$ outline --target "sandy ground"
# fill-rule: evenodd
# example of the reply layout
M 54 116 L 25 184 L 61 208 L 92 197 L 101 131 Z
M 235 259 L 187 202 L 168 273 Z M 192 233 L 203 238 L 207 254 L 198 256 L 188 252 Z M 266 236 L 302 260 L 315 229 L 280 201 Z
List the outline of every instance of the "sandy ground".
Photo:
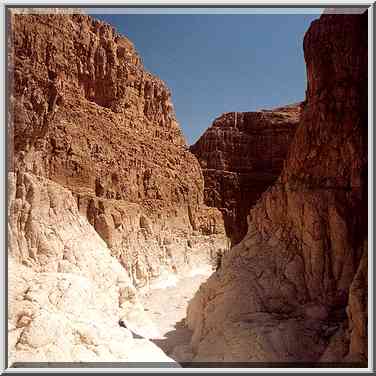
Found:
M 192 298 L 199 287 L 210 275 L 212 271 L 210 267 L 205 267 L 200 270 L 192 271 L 190 274 L 179 279 L 172 278 L 155 284 L 151 289 L 143 294 L 140 298 L 146 312 L 161 333 L 161 338 L 149 339 L 156 344 L 169 356 L 173 358 L 177 361 L 191 361 L 190 346 L 189 345 L 192 333 L 185 325 L 186 310 L 189 302 Z

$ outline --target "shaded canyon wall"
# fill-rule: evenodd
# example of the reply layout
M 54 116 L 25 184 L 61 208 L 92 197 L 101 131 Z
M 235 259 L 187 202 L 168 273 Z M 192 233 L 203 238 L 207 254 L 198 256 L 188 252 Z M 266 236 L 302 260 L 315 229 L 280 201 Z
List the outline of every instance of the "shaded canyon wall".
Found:
M 262 194 L 279 176 L 291 141 L 299 121 L 302 103 L 296 104 L 270 110 L 263 110 L 256 112 L 238 112 L 226 113 L 216 119 L 195 144 L 190 147 L 191 152 L 196 155 L 203 170 L 204 180 L 204 201 L 208 206 L 220 209 L 224 217 L 226 231 L 234 246 L 245 236 L 247 229 L 247 216 L 251 207 L 255 204 Z
M 188 322 L 193 331 L 192 344 L 196 355 L 195 360 L 254 361 L 266 362 L 323 361 L 367 361 L 367 353 L 367 14 L 359 15 L 323 15 L 311 25 L 304 37 L 304 49 L 308 82 L 305 105 L 282 172 L 276 183 L 265 192 L 250 212 L 247 234 L 244 239 L 224 256 L 221 269 L 210 277 L 201 287 L 188 308 Z

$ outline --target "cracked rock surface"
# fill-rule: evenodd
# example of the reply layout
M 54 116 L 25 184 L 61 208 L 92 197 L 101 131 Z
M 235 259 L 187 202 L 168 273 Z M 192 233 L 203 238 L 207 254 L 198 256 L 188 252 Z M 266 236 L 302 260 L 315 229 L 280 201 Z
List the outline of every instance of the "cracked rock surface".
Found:
M 144 69 L 141 58 L 128 38 L 120 35 L 109 25 L 82 14 L 37 13 L 10 10 L 9 25 L 9 75 L 10 93 L 8 115 L 9 155 L 9 292 L 10 361 L 151 361 L 174 362 L 147 338 L 160 336 L 158 329 L 147 316 L 138 298 L 139 289 L 147 288 L 156 279 L 184 275 L 197 266 L 209 264 L 217 250 L 227 246 L 222 215 L 217 209 L 205 206 L 203 202 L 203 176 L 197 159 L 189 152 L 174 113 L 170 92 L 164 82 Z

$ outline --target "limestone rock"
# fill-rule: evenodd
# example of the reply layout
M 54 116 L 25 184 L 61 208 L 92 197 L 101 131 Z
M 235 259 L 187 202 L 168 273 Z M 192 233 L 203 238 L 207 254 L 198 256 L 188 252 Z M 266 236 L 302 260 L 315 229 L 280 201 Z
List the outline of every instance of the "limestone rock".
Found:
M 312 23 L 304 38 L 304 51 L 307 68 L 308 85 L 305 103 L 300 122 L 293 138 L 285 165 L 276 183 L 264 193 L 250 212 L 248 231 L 244 239 L 224 256 L 221 269 L 203 284 L 188 308 L 188 324 L 194 331 L 192 343 L 196 359 L 217 359 L 243 361 L 318 361 L 335 357 L 340 361 L 366 360 L 367 294 L 367 261 L 364 245 L 367 234 L 367 14 L 359 15 L 324 15 Z M 333 352 L 334 343 L 343 343 L 338 353 Z
M 91 196 L 79 194 L 76 197 L 81 214 L 86 217 L 110 249 L 113 256 L 117 257 L 129 276 L 134 286 L 139 288 L 149 286 L 153 279 L 166 276 L 171 273 L 178 276 L 182 276 L 197 267 L 211 264 L 218 249 L 226 249 L 227 243 L 224 233 L 223 221 L 220 212 L 213 208 L 207 208 L 203 206 L 197 214 L 197 222 L 192 225 L 186 209 L 168 208 L 151 203 L 147 206 L 120 200 L 109 200 Z
M 119 326 L 119 320 L 126 317 L 128 325 L 135 332 L 143 330 L 153 334 L 153 326 L 146 316 L 141 316 L 137 297 L 124 292 L 133 288 L 130 280 L 117 259 L 111 256 L 109 249 L 84 216 L 80 215 L 74 198 L 71 192 L 44 178 L 27 173 L 19 173 L 9 175 L 9 301 L 8 305 L 9 339 L 9 356 L 10 364 L 17 362 L 62 362 L 97 361 L 140 361 L 141 354 L 147 352 L 151 355 L 141 361 L 152 361 L 173 362 L 156 346 L 145 339 L 134 339 L 131 331 Z
M 212 125 L 190 149 L 196 155 L 203 170 L 204 178 L 204 200 L 207 206 L 219 208 L 223 214 L 227 232 L 234 244 L 238 243 L 247 232 L 247 217 L 250 208 L 254 205 L 261 195 L 278 177 L 282 169 L 290 143 L 299 121 L 302 103 L 269 110 L 263 110 L 256 112 L 239 112 L 225 113 L 214 121 Z

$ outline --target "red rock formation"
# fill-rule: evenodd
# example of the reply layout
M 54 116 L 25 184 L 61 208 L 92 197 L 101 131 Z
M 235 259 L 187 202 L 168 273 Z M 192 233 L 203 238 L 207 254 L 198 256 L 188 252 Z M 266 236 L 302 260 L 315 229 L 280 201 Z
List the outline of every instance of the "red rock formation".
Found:
M 367 14 L 359 15 L 324 15 L 312 23 L 304 38 L 304 51 L 307 68 L 308 85 L 304 110 L 290 148 L 287 160 L 279 179 L 261 198 L 250 212 L 248 233 L 242 241 L 224 256 L 221 270 L 213 275 L 200 289 L 189 308 L 188 320 L 194 331 L 192 342 L 198 360 L 224 359 L 230 361 L 367 361 L 367 355 L 367 215 Z
M 292 138 L 299 120 L 301 104 L 297 104 L 270 110 L 264 110 L 257 112 L 244 112 L 226 113 L 215 120 L 211 126 L 190 149 L 197 157 L 203 170 L 204 178 L 204 202 L 209 206 L 218 208 L 223 212 L 227 234 L 236 245 L 247 232 L 247 217 L 249 210 L 256 202 L 264 191 L 276 180 L 280 173 Z
M 226 246 L 222 216 L 218 210 L 203 205 L 203 177 L 197 160 L 188 150 L 174 114 L 169 91 L 163 82 L 144 70 L 140 58 L 129 40 L 117 34 L 110 26 L 80 14 L 24 14 L 11 10 L 9 48 L 10 97 L 9 116 L 9 200 L 8 205 L 9 233 L 9 341 L 8 354 L 9 362 L 140 361 L 173 362 L 159 348 L 146 338 L 161 336 L 140 303 L 136 287 L 147 286 L 151 279 L 171 273 L 181 274 L 211 261 L 215 251 Z
M 11 19 L 11 36 L 9 43 L 11 60 L 9 70 L 13 81 L 10 115 L 14 115 L 14 134 L 15 168 L 34 171 L 73 189 L 85 189 L 101 197 L 139 201 L 147 199 L 157 199 L 176 202 L 191 200 L 193 204 L 201 199 L 197 186 L 201 185 L 199 167 L 192 156 L 184 150 L 185 143 L 180 129 L 176 121 L 168 89 L 163 82 L 143 69 L 140 58 L 129 40 L 115 33 L 112 27 L 83 15 L 13 15 Z M 175 179 L 175 170 L 193 172 L 185 179 Z
M 173 270 L 187 263 L 190 254 L 201 262 L 217 248 L 225 246 L 223 225 L 220 212 L 203 206 L 203 177 L 197 160 L 187 149 L 184 138 L 176 120 L 169 90 L 162 81 L 145 70 L 133 45 L 127 38 L 117 34 L 111 26 L 81 14 L 18 14 L 12 12 L 10 18 L 9 57 L 9 69 L 11 89 L 9 112 L 10 148 L 10 171 L 26 172 L 45 177 L 71 190 L 75 195 L 81 214 L 85 215 L 130 273 L 137 286 L 160 274 L 163 267 Z M 206 247 L 201 246 L 212 234 L 216 233 Z M 200 248 L 192 249 L 188 244 L 201 244 Z

